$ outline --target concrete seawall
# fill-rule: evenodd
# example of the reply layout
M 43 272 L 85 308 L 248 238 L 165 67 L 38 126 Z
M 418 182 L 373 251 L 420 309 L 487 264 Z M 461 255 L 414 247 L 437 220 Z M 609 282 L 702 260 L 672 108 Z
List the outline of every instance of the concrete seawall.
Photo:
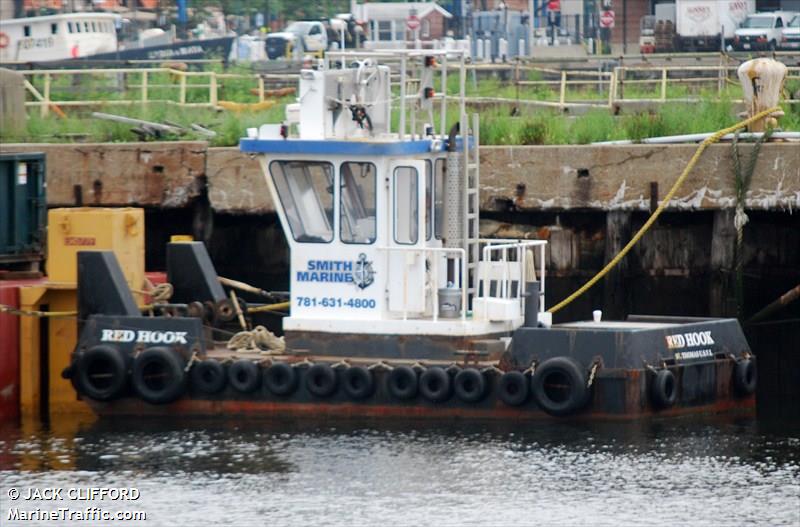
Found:
M 52 206 L 74 205 L 79 197 L 88 205 L 136 205 L 180 209 L 205 192 L 214 212 L 230 214 L 260 214 L 274 212 L 260 168 L 255 160 L 233 148 L 210 148 L 205 142 L 164 142 L 160 143 L 91 144 L 0 144 L 0 151 L 41 151 L 48 154 L 48 204 Z M 481 209 L 489 211 L 520 210 L 647 210 L 667 193 L 696 149 L 696 145 L 655 145 L 587 146 L 521 146 L 481 147 Z M 746 207 L 755 210 L 800 210 L 800 147 L 796 144 L 771 143 L 762 147 L 746 199 Z M 735 187 L 731 145 L 720 144 L 709 148 L 671 203 L 671 208 L 678 210 L 716 210 L 735 206 Z M 745 161 L 753 145 L 740 145 L 739 149 Z

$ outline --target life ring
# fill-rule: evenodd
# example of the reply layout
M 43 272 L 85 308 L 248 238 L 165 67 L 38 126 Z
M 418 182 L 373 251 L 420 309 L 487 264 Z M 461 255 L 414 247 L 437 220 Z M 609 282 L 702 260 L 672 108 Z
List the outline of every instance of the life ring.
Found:
M 465 402 L 474 403 L 479 401 L 485 396 L 486 382 L 482 373 L 474 368 L 468 368 L 460 370 L 455 377 L 453 384 L 456 396 L 461 400 Z
M 531 384 L 531 391 L 535 400 L 544 411 L 553 416 L 563 416 L 571 414 L 582 408 L 588 401 L 588 390 L 586 386 L 586 378 L 580 365 L 573 359 L 566 357 L 555 357 L 546 360 L 536 368 Z
M 7 47 L 10 41 L 10 40 L 7 34 L 0 32 L 0 49 L 5 48 Z
M 226 381 L 226 374 L 224 366 L 218 360 L 204 360 L 195 364 L 190 371 L 191 385 L 201 393 L 206 394 L 215 394 L 220 392 L 225 387 Z
M 373 374 L 370 370 L 362 366 L 353 366 L 345 370 L 343 376 L 343 387 L 348 396 L 354 399 L 364 399 L 372 395 L 374 388 Z
M 74 386 L 81 393 L 92 399 L 103 401 L 109 401 L 120 397 L 126 389 L 128 382 L 128 376 L 129 358 L 115 347 L 108 345 L 95 345 L 79 355 L 76 366 Z
M 498 387 L 498 396 L 504 403 L 510 406 L 519 406 L 525 403 L 528 398 L 529 392 L 529 378 L 521 372 L 517 371 L 510 371 L 503 374 L 500 379 Z
M 233 388 L 239 392 L 244 393 L 250 393 L 257 389 L 260 383 L 261 378 L 258 366 L 252 360 L 236 360 L 228 369 L 228 381 Z
M 306 375 L 306 387 L 310 393 L 318 397 L 327 397 L 333 394 L 337 386 L 337 380 L 336 373 L 330 365 L 326 364 L 316 364 L 310 367 Z
M 423 372 L 419 380 L 419 391 L 425 398 L 432 402 L 442 402 L 448 399 L 451 394 L 452 385 L 450 377 L 446 371 L 439 367 L 432 367 Z
M 390 394 L 395 398 L 401 400 L 409 400 L 413 398 L 417 395 L 419 382 L 417 374 L 414 369 L 408 366 L 397 366 L 390 371 L 387 377 L 387 388 Z
M 657 371 L 653 380 L 650 391 L 651 398 L 653 403 L 657 408 L 662 409 L 670 408 L 675 404 L 677 397 L 677 390 L 675 376 L 669 369 L 662 369 Z
M 292 394 L 296 389 L 298 382 L 298 378 L 296 370 L 288 364 L 284 363 L 274 363 L 265 371 L 263 381 L 269 391 L 276 395 L 285 396 Z
M 734 370 L 734 387 L 737 393 L 741 396 L 748 396 L 755 392 L 757 384 L 757 374 L 755 361 L 750 359 L 743 359 L 736 362 Z
M 164 404 L 175 401 L 184 393 L 186 382 L 186 376 L 184 371 L 185 361 L 177 352 L 165 347 L 152 347 L 145 350 L 134 359 L 132 374 L 132 383 L 136 391 L 142 399 L 153 404 Z

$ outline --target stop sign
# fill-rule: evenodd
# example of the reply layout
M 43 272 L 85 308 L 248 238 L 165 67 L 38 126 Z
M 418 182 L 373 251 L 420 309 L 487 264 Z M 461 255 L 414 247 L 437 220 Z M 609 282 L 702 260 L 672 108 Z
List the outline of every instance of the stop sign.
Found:
M 416 14 L 412 14 L 408 16 L 407 21 L 406 20 L 408 30 L 413 31 L 419 28 L 421 23 L 419 18 Z
M 606 10 L 601 13 L 599 20 L 600 27 L 605 28 L 613 28 L 615 20 L 615 15 L 614 11 Z

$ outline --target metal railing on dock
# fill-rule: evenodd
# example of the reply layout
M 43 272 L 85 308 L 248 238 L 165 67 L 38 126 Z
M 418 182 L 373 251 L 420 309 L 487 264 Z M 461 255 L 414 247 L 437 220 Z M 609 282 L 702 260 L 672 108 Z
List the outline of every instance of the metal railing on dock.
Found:
M 521 61 L 499 64 L 465 64 L 468 77 L 466 103 L 472 106 L 504 104 L 508 105 L 553 108 L 563 111 L 575 108 L 603 108 L 615 110 L 621 107 L 673 102 L 690 103 L 719 99 L 741 104 L 736 75 L 738 64 L 729 64 L 727 56 L 722 55 L 718 64 L 691 64 L 669 65 L 651 63 L 613 66 L 609 71 L 585 69 L 556 69 Z M 38 69 L 19 71 L 24 75 L 28 99 L 25 107 L 38 108 L 44 117 L 55 107 L 168 104 L 184 107 L 217 108 L 229 86 L 244 86 L 249 101 L 236 101 L 246 104 L 264 103 L 269 96 L 271 87 L 295 83 L 300 75 L 289 73 L 224 73 L 213 71 L 183 71 L 171 68 L 125 68 L 105 69 Z M 498 79 L 499 86 L 513 89 L 513 94 L 505 96 L 494 93 L 481 95 L 478 73 L 490 74 Z M 787 82 L 800 81 L 800 66 L 788 66 Z M 796 94 L 788 93 L 784 104 L 800 104 Z M 440 90 L 435 97 L 440 100 L 456 92 Z M 451 62 L 447 69 L 455 69 L 460 66 Z M 416 79 L 406 78 L 406 82 L 413 83 Z M 463 84 L 455 89 L 464 90 Z
M 286 74 L 258 74 L 224 73 L 213 71 L 183 71 L 171 68 L 113 68 L 109 69 L 56 69 L 19 71 L 25 78 L 24 83 L 27 93 L 32 98 L 25 102 L 26 107 L 40 108 L 41 116 L 47 116 L 53 107 L 150 104 L 154 103 L 171 104 L 183 107 L 201 107 L 214 108 L 219 106 L 221 92 L 226 82 L 239 82 L 247 85 L 253 100 L 248 102 L 256 104 L 265 102 L 270 81 L 283 82 L 297 79 L 298 75 Z M 52 96 L 57 89 L 61 97 Z

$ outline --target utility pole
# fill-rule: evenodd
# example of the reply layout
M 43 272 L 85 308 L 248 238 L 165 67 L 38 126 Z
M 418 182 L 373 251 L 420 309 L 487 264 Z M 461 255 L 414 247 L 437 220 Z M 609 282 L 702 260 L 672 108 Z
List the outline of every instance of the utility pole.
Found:
M 528 55 L 532 57 L 533 55 L 534 32 L 534 28 L 535 10 L 534 0 L 528 0 L 529 17 L 528 18 Z
M 622 6 L 623 10 L 622 19 L 623 46 L 623 55 L 627 53 L 627 0 L 622 0 Z

